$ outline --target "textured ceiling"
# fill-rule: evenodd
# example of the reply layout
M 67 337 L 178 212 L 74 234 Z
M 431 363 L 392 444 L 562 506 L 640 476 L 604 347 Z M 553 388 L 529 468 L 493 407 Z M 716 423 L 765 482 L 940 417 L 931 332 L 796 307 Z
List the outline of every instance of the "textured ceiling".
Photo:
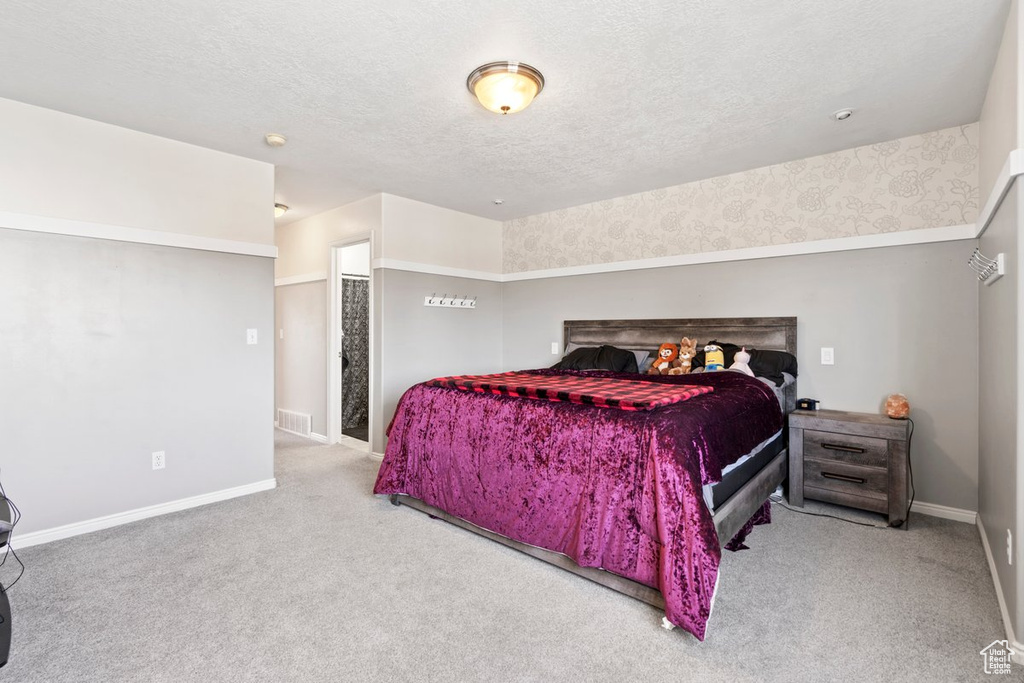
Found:
M 277 199 L 293 207 L 281 224 L 381 191 L 503 220 L 977 120 L 1010 0 L 740 0 L 736 1 L 536 0 L 396 0 L 374 3 L 327 0 L 89 0 L 5 0 L 0 38 L 0 97 L 6 97 L 277 164 Z M 475 66 L 498 59 L 518 59 L 541 69 L 547 86 L 529 110 L 503 118 L 482 109 L 465 89 L 465 77 Z M 288 135 L 288 146 L 271 150 L 261 139 L 270 130 Z M 855 117 L 840 125 L 828 115 L 842 107 L 856 108 Z

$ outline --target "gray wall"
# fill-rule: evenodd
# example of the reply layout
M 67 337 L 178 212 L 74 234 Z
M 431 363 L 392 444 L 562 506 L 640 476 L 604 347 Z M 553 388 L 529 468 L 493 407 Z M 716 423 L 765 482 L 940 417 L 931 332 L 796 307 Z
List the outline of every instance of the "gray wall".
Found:
M 443 375 L 496 372 L 501 370 L 502 320 L 501 283 L 385 269 L 375 271 L 380 287 L 382 355 L 378 356 L 381 367 L 382 389 L 380 393 L 382 419 L 375 425 L 374 450 L 381 451 L 384 443 L 383 432 L 390 422 L 401 395 L 413 384 Z M 424 297 L 433 293 L 477 296 L 477 308 L 472 310 L 451 310 L 424 306 Z
M 31 532 L 273 478 L 273 260 L 268 259 L 0 229 L 0 431 L 5 439 L 0 456 L 4 485 L 25 514 L 20 532 Z M 166 450 L 166 470 L 151 470 L 151 451 Z M 246 345 L 246 328 L 259 329 L 259 345 Z
M 981 251 L 989 257 L 1004 251 L 1007 261 L 1006 275 L 992 285 L 979 287 L 980 396 L 978 408 L 980 424 L 979 457 L 979 514 L 986 532 L 1001 586 L 1018 639 L 1021 634 L 1022 619 L 1017 574 L 1007 561 L 1006 546 L 1006 530 L 1012 530 L 1018 551 L 1015 561 L 1024 560 L 1017 521 L 1018 509 L 1017 460 L 1018 446 L 1019 384 L 1018 295 L 1019 280 L 1018 235 L 1023 185 L 1018 180 L 980 240 Z
M 550 343 L 561 340 L 563 319 L 671 317 L 798 316 L 799 395 L 819 398 L 826 408 L 879 412 L 888 393 L 901 392 L 908 396 L 917 427 L 912 446 L 917 500 L 970 510 L 977 510 L 978 436 L 978 285 L 965 263 L 975 245 L 973 241 L 955 242 L 589 275 L 505 283 L 503 291 L 503 367 L 507 369 L 551 365 Z M 835 347 L 836 365 L 821 366 L 819 348 Z
M 275 407 L 309 414 L 312 418 L 312 432 L 327 436 L 328 360 L 328 288 L 326 280 L 307 283 L 275 287 L 276 360 L 275 365 Z M 280 338 L 278 331 L 284 329 L 284 339 Z

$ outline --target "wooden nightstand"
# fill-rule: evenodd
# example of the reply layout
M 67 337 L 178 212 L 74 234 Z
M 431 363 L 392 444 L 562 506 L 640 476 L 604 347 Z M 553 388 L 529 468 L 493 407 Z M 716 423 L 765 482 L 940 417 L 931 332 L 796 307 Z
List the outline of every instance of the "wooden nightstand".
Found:
M 796 506 L 802 506 L 806 498 L 887 514 L 890 526 L 899 526 L 905 521 L 909 496 L 908 459 L 909 420 L 893 420 L 884 415 L 830 410 L 806 411 L 796 410 L 789 415 L 789 502 Z

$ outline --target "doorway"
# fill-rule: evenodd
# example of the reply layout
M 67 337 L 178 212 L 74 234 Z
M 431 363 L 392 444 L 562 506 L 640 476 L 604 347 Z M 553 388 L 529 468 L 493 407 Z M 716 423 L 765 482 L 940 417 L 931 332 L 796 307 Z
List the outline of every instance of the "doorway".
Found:
M 371 431 L 370 407 L 371 345 L 371 303 L 372 297 L 371 268 L 371 253 L 369 237 L 332 244 L 331 273 L 331 372 L 329 408 L 331 443 L 343 441 L 353 445 L 352 440 L 364 442 L 368 451 Z

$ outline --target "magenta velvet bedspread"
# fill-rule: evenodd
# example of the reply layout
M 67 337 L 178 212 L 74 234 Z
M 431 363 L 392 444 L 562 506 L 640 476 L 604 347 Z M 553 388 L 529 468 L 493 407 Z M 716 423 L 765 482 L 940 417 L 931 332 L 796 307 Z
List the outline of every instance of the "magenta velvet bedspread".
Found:
M 404 393 L 389 430 L 389 440 L 374 490 L 378 494 L 404 493 L 509 538 L 568 555 L 580 566 L 598 567 L 659 589 L 665 598 L 667 619 L 703 640 L 716 584 L 721 550 L 710 512 L 703 501 L 702 485 L 720 481 L 722 469 L 781 429 L 783 418 L 777 399 L 763 382 L 734 371 L 691 375 L 646 377 L 647 381 L 714 386 L 714 391 L 681 403 L 643 412 L 614 410 L 417 385 Z M 637 375 L 603 373 L 608 377 L 637 379 Z M 538 370 L 542 374 L 577 374 L 572 371 Z

